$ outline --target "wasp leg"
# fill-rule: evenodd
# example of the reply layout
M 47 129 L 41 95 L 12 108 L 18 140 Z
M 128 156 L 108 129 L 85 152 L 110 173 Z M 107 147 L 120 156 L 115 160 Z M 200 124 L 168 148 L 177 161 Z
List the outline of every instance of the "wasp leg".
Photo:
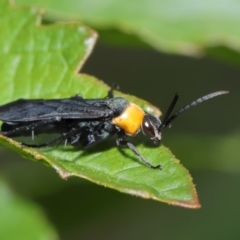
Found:
M 51 123 L 58 122 L 62 119 L 54 118 L 52 119 L 51 119 L 40 121 L 35 122 L 31 123 L 28 125 L 21 126 L 9 131 L 3 132 L 0 133 L 3 134 L 3 135 L 8 137 L 14 135 L 16 135 L 21 132 L 29 130 L 34 131 L 34 127 L 35 128 L 39 126 L 44 125 Z M 34 136 L 34 132 L 32 132 L 32 139 Z
M 110 133 L 105 131 L 100 134 L 97 132 L 92 133 L 87 135 L 84 139 L 81 139 L 81 145 L 84 149 L 89 148 L 109 138 L 116 133 Z
M 78 101 L 84 101 L 83 97 L 81 96 L 83 95 L 77 94 L 72 97 L 70 99 Z
M 74 129 L 67 133 L 64 133 L 60 136 L 52 140 L 42 144 L 33 144 L 21 143 L 23 146 L 35 148 L 40 148 L 49 146 L 55 143 L 59 142 L 58 146 L 62 141 L 67 140 L 77 134 L 82 130 L 80 129 Z
M 111 88 L 108 92 L 108 93 L 107 97 L 110 98 L 114 98 L 113 91 L 115 90 L 119 90 L 120 89 L 119 85 L 115 84 L 112 84 Z
M 61 136 L 59 137 L 47 142 L 48 143 L 38 144 L 33 144 L 21 143 L 22 146 L 36 148 L 40 148 L 49 146 L 55 143 L 63 140 L 63 136 Z
M 127 147 L 133 151 L 133 153 L 135 153 L 141 160 L 144 164 L 153 169 L 162 169 L 162 166 L 160 165 L 154 166 L 144 158 L 136 147 L 130 142 L 125 139 L 126 138 L 122 136 L 122 137 L 117 138 L 116 142 L 118 146 L 123 147 Z

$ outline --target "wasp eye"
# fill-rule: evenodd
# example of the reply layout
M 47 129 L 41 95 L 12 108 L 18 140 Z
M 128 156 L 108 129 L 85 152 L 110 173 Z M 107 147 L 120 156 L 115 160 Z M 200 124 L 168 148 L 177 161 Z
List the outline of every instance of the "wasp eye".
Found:
M 155 129 L 152 124 L 152 123 L 147 115 L 145 116 L 144 117 L 142 123 L 142 129 L 143 133 L 151 138 L 155 137 L 156 133 L 155 135 Z

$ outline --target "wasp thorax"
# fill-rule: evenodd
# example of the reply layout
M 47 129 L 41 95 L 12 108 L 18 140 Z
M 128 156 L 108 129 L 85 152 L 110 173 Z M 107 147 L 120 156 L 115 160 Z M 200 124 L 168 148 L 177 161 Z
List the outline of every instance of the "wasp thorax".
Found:
M 141 127 L 143 133 L 151 139 L 155 141 L 160 141 L 161 139 L 161 132 L 159 130 L 161 123 L 159 119 L 152 115 L 148 114 L 146 114 L 143 119 Z

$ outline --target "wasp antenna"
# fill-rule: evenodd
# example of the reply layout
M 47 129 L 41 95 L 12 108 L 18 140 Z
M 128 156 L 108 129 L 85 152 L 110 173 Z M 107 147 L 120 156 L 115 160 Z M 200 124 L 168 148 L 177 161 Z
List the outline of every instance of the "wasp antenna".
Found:
M 174 96 L 174 97 L 167 110 L 161 125 L 161 127 L 164 127 L 166 122 L 167 122 L 177 102 L 179 98 L 179 94 L 177 92 Z
M 168 126 L 171 122 L 181 114 L 187 110 L 195 106 L 197 106 L 197 105 L 210 99 L 216 97 L 220 95 L 227 94 L 230 92 L 228 91 L 220 91 L 212 93 L 211 93 L 199 98 L 198 99 L 194 101 L 182 108 L 170 117 L 164 122 L 162 123 L 164 123 L 164 127 Z

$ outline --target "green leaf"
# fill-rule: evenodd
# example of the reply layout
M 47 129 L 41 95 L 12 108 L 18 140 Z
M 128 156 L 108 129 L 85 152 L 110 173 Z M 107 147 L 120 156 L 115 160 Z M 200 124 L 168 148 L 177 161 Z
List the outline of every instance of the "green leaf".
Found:
M 157 49 L 167 52 L 178 53 L 189 55 L 201 55 L 204 51 L 206 47 L 221 46 L 226 46 L 239 52 L 240 48 L 240 30 L 239 26 L 240 18 L 240 2 L 232 0 L 225 1 L 211 0 L 213 1 L 204 0 L 200 1 L 196 0 L 164 0 L 160 1 L 152 0 L 143 0 L 139 1 L 135 0 L 116 0 L 112 1 L 100 0 L 83 0 L 79 1 L 71 0 L 67 1 L 47 0 L 16 0 L 17 3 L 32 4 L 36 4 L 47 9 L 50 19 L 54 15 L 57 17 L 64 15 L 70 19 L 78 18 L 96 28 L 105 29 L 110 29 L 114 28 L 129 33 L 137 35 L 141 39 Z
M 0 179 L 0 230 L 0 240 L 17 239 L 31 240 L 34 239 L 44 239 L 49 240 L 58 239 L 57 235 L 49 223 L 46 219 L 41 210 L 34 204 L 19 197 L 14 195 L 5 182 Z
M 0 87 L 5 90 L 0 97 L 2 103 L 8 102 L 18 98 L 47 98 L 68 97 L 80 93 L 86 98 L 92 97 L 97 98 L 105 97 L 109 88 L 101 82 L 90 76 L 77 73 L 92 49 L 97 34 L 92 30 L 77 23 L 45 25 L 40 24 L 40 14 L 36 23 L 36 15 L 38 11 L 34 8 L 28 9 L 22 9 L 8 5 L 6 1 L 0 0 L 0 32 L 4 32 L 5 37 L 0 40 L 0 62 L 4 67 L 0 69 Z M 135 155 L 129 149 L 118 150 L 113 138 L 87 151 L 77 150 L 70 146 L 66 147 L 51 147 L 39 149 L 26 148 L 14 140 L 1 136 L 0 141 L 3 145 L 12 149 L 25 157 L 46 163 L 54 168 L 63 179 L 72 176 L 78 176 L 99 184 L 128 193 L 146 198 L 150 198 L 165 202 L 170 204 L 192 208 L 200 207 L 194 186 L 191 177 L 187 171 L 172 154 L 168 149 L 163 146 L 156 148 L 151 148 L 141 143 L 139 137 L 134 141 L 141 153 L 154 165 L 163 164 L 163 170 L 154 170 L 143 165 Z M 145 110 L 159 116 L 161 114 L 159 110 L 148 103 L 135 97 L 116 93 L 139 105 Z

